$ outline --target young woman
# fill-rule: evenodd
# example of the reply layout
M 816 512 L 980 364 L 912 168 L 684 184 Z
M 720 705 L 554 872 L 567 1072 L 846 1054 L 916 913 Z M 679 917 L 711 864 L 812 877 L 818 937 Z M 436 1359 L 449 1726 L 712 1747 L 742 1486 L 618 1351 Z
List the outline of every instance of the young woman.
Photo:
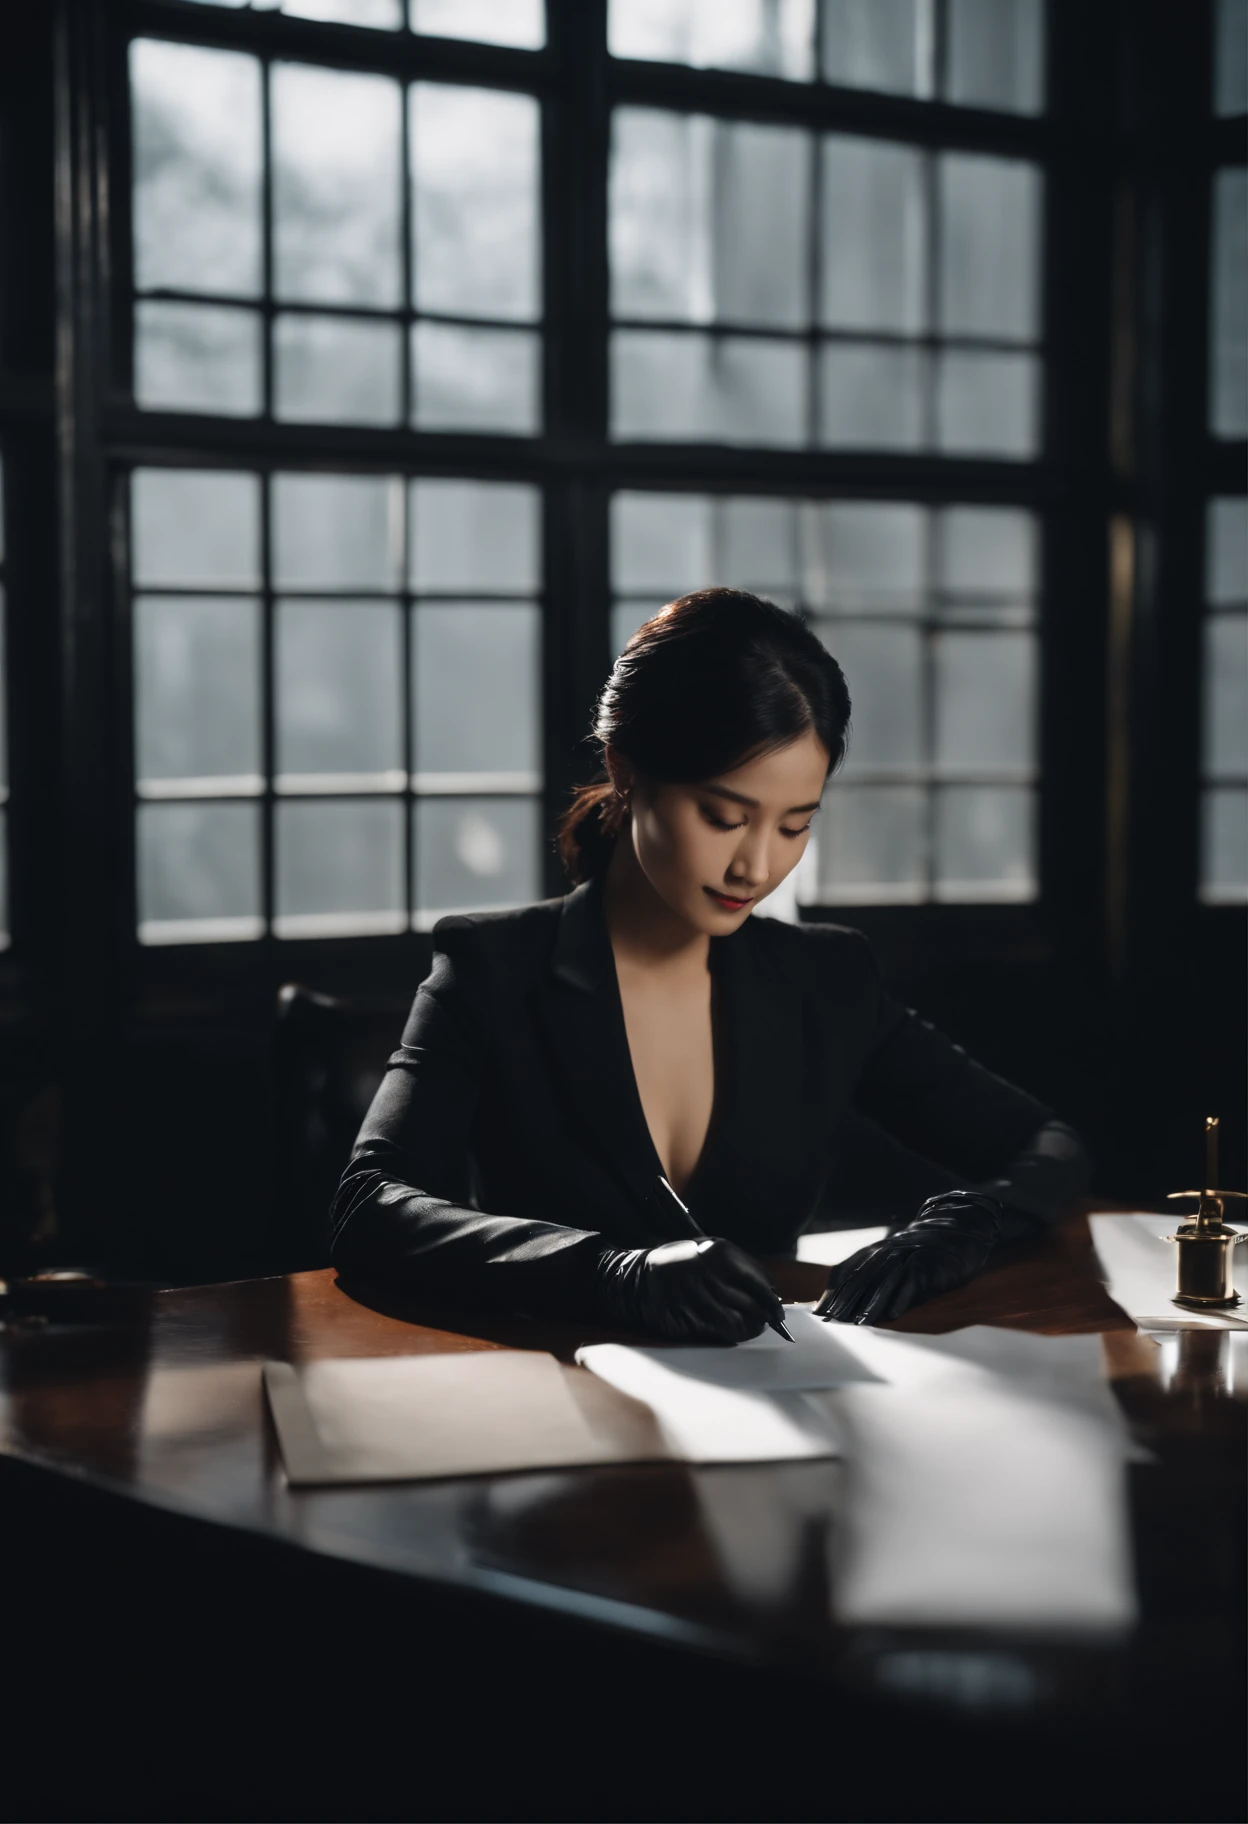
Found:
M 791 1253 L 838 1156 L 838 1132 L 852 1104 L 920 1155 L 932 1191 L 911 1222 L 834 1270 L 819 1312 L 839 1320 L 881 1322 L 979 1271 L 998 1237 L 1037 1233 L 1087 1182 L 1080 1140 L 1040 1102 L 989 1071 L 888 993 L 863 935 L 835 924 L 789 925 L 754 914 L 800 859 L 829 781 L 845 754 L 851 704 L 841 668 L 799 619 L 750 594 L 710 588 L 674 601 L 632 636 L 602 692 L 594 728 L 606 776 L 577 795 L 563 821 L 559 847 L 576 888 L 565 897 L 509 912 L 446 917 L 435 927 L 434 961 L 362 1130 L 331 1211 L 332 1259 L 341 1269 L 387 1277 L 427 1300 L 589 1319 L 684 1339 L 736 1342 L 777 1316 L 777 1300 L 758 1258 Z

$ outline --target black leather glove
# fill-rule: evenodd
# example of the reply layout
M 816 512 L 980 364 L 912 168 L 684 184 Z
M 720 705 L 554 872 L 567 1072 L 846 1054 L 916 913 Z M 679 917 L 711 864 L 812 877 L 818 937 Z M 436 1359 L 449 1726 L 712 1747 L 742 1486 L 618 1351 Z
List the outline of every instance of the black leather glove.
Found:
M 783 1308 L 765 1272 L 740 1248 L 723 1238 L 680 1239 L 650 1249 L 606 1250 L 598 1261 L 593 1290 L 595 1315 L 608 1324 L 649 1331 L 676 1342 L 734 1344 L 760 1333 L 770 1317 L 779 1317 Z
M 831 1271 L 826 1292 L 814 1310 L 817 1317 L 845 1322 L 881 1324 L 972 1278 L 983 1267 L 1000 1230 L 1003 1207 L 993 1195 L 978 1191 L 951 1190 L 927 1198 L 914 1222 L 879 1242 L 858 1251 Z

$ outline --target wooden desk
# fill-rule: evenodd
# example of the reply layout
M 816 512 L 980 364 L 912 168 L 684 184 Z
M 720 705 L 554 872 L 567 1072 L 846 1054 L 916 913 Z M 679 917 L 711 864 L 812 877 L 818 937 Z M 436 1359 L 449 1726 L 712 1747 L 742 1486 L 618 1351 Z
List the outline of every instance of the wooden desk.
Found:
M 35 1678 L 20 1713 L 22 1737 L 54 1763 L 22 1795 L 23 1815 L 156 1816 L 705 1817 L 1238 1817 L 1244 1392 L 1229 1382 L 1229 1336 L 1192 1334 L 1160 1351 L 1123 1318 L 1092 1273 L 1086 1223 L 1078 1213 L 1047 1243 L 904 1319 L 897 1328 L 936 1331 L 984 1322 L 1052 1333 L 1099 1331 L 1117 1394 L 1153 1459 L 1129 1470 L 1142 1626 L 1118 1647 L 838 1628 L 831 1618 L 826 1563 L 842 1472 L 834 1462 L 712 1469 L 650 1465 L 375 1488 L 293 1492 L 286 1487 L 260 1392 L 258 1362 L 537 1345 L 569 1361 L 585 1330 L 377 1309 L 341 1287 L 332 1271 L 150 1294 L 132 1321 L 106 1326 L 8 1327 L 2 1339 L 8 1607 Z M 826 1270 L 781 1263 L 773 1271 L 788 1297 L 816 1297 Z M 85 1770 L 55 1748 L 74 1735 L 93 1742 Z M 117 1743 L 139 1721 L 130 1759 Z

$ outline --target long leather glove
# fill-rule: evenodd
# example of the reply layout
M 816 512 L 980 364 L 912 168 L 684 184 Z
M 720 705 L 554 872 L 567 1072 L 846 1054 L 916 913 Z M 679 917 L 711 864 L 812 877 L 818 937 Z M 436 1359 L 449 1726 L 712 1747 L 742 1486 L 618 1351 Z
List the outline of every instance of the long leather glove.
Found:
M 649 1331 L 671 1340 L 692 1343 L 737 1343 L 760 1333 L 770 1318 L 780 1316 L 782 1308 L 766 1274 L 743 1250 L 723 1238 L 680 1239 L 649 1249 L 605 1250 L 599 1259 L 593 1285 L 594 1314 L 604 1323 Z
M 1002 1205 L 987 1192 L 952 1190 L 927 1198 L 914 1221 L 877 1244 L 863 1248 L 833 1269 L 814 1315 L 826 1320 L 879 1325 L 970 1279 L 983 1268 L 1001 1227 Z

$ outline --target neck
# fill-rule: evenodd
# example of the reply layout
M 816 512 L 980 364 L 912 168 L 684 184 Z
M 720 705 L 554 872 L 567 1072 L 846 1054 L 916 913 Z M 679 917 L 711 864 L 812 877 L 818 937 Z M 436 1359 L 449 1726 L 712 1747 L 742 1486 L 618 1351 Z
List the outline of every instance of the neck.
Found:
M 655 890 L 639 864 L 633 845 L 627 819 L 618 835 L 605 878 L 603 904 L 608 933 L 616 960 L 648 965 L 705 967 L 709 958 L 709 935 L 694 928 L 669 907 Z

